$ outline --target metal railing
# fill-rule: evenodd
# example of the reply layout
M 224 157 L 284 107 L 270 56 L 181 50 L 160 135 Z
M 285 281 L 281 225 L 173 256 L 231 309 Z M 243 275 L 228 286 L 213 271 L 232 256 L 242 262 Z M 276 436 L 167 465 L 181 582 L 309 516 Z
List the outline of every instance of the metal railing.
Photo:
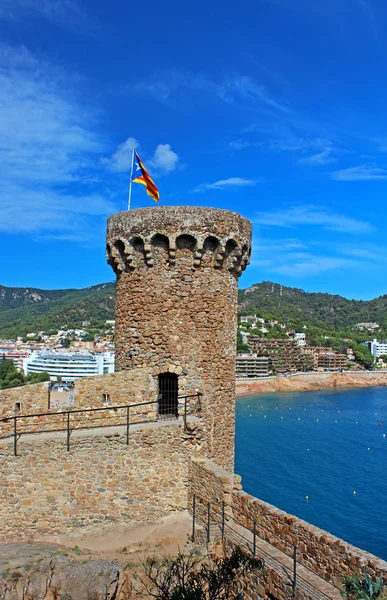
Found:
M 223 502 L 207 502 L 197 495 L 193 495 L 192 502 L 192 533 L 191 538 L 194 542 L 197 535 L 197 522 L 201 523 L 204 528 L 207 544 L 211 542 L 211 536 L 242 547 L 255 557 L 262 558 L 267 566 L 286 578 L 292 589 L 293 598 L 295 597 L 298 589 L 315 600 L 331 600 L 332 597 L 316 587 L 301 575 L 297 569 L 298 565 L 310 572 L 312 576 L 317 577 L 337 590 L 336 586 L 298 560 L 298 548 L 282 539 L 283 545 L 288 549 L 280 549 L 268 540 L 273 535 L 255 520 L 250 518 L 233 506 Z M 279 550 L 293 562 L 286 565 L 277 558 Z M 259 542 L 263 542 L 273 548 L 273 552 L 267 549 L 265 550 Z M 259 530 L 265 530 L 266 536 L 259 535 Z M 238 520 L 238 515 L 242 515 L 243 519 Z M 227 508 L 233 510 L 226 512 Z M 245 524 L 250 521 L 250 526 Z
M 65 411 L 24 414 L 14 415 L 0 419 L 0 423 L 9 423 L 13 421 L 12 432 L 0 439 L 13 438 L 13 453 L 17 457 L 18 442 L 22 435 L 27 435 L 66 431 L 66 443 L 67 451 L 70 451 L 70 437 L 73 430 L 80 430 L 104 427 L 120 427 L 125 426 L 126 444 L 129 444 L 129 431 L 131 425 L 156 422 L 164 420 L 177 420 L 182 417 L 185 432 L 187 428 L 187 419 L 188 415 L 199 413 L 201 409 L 200 399 L 202 394 L 199 392 L 177 397 L 176 401 L 172 402 L 169 413 L 164 403 L 162 412 L 159 411 L 160 400 L 133 404 L 117 405 L 110 405 L 102 407 L 79 409 L 70 409 Z M 50 416 L 54 421 L 55 427 L 51 429 L 38 428 L 33 430 L 23 430 L 19 423 L 31 419 L 39 419 Z M 108 422 L 104 424 L 89 424 L 95 413 L 102 413 L 102 411 L 114 411 L 119 422 Z M 93 415 L 85 426 L 74 427 L 80 421 L 76 421 L 76 415 L 89 415 L 91 412 Z M 156 409 L 152 415 L 138 413 L 133 416 L 133 410 L 153 405 Z M 189 399 L 196 399 L 195 407 L 189 408 Z M 63 415 L 63 426 L 56 426 L 56 422 Z M 125 411 L 122 416 L 118 413 L 119 409 Z M 94 421 L 102 421 L 101 418 Z

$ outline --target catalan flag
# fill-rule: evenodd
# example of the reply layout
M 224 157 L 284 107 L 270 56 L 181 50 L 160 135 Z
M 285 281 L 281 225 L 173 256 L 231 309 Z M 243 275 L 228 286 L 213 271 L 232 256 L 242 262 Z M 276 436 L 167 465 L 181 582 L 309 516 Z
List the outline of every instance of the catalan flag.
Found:
M 132 183 L 139 183 L 145 185 L 147 194 L 154 199 L 155 202 L 158 203 L 160 196 L 158 189 L 149 174 L 136 151 L 134 151 L 134 157 L 132 179 Z

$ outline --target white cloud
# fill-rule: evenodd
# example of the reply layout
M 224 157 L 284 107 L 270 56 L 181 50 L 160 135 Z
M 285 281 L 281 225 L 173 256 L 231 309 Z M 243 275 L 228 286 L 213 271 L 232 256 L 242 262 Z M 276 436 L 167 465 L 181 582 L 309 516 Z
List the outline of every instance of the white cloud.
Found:
M 120 144 L 117 149 L 111 157 L 103 157 L 100 162 L 113 171 L 122 172 L 126 172 L 130 171 L 132 148 L 140 149 L 140 142 L 133 137 L 129 137 L 126 141 Z M 154 153 L 153 158 L 144 160 L 145 166 L 158 171 L 162 175 L 173 171 L 177 168 L 179 157 L 172 149 L 170 144 L 159 144 Z
M 185 90 L 190 90 L 202 92 L 215 96 L 225 103 L 242 106 L 249 105 L 266 107 L 285 114 L 289 114 L 293 112 L 286 102 L 281 101 L 261 83 L 248 76 L 237 74 L 233 74 L 218 80 L 211 80 L 203 76 L 173 71 L 162 74 L 160 77 L 153 77 L 135 85 L 136 91 L 151 93 L 157 100 L 167 103 L 173 102 L 173 98 Z
M 133 148 L 139 148 L 140 146 L 139 142 L 133 137 L 128 137 L 123 143 L 119 144 L 116 151 L 115 151 L 110 159 L 105 157 L 101 159 L 101 163 L 107 165 L 112 171 L 123 172 L 129 172 L 131 164 L 131 157 Z
M 370 167 L 362 165 L 361 166 L 344 169 L 335 171 L 330 173 L 331 178 L 337 181 L 355 181 L 378 180 L 383 180 L 387 179 L 387 169 L 378 167 Z
M 159 144 L 156 149 L 153 158 L 151 162 L 154 167 L 166 173 L 172 172 L 176 169 L 179 158 L 177 154 L 172 150 L 170 144 Z
M 73 231 L 80 225 L 77 216 L 84 221 L 89 216 L 107 214 L 113 209 L 113 203 L 94 192 L 97 158 L 103 149 L 102 142 L 94 131 L 98 116 L 91 106 L 84 107 L 77 97 L 72 81 L 63 73 L 54 69 L 47 63 L 38 60 L 23 48 L 15 49 L 0 44 L 0 181 L 0 228 L 4 231 L 23 231 L 36 232 L 61 230 Z
M 257 213 L 253 219 L 253 223 L 274 227 L 294 228 L 304 226 L 314 226 L 333 231 L 337 231 L 357 234 L 370 232 L 373 228 L 368 222 L 356 219 L 328 211 L 312 205 L 298 206 L 283 210 L 278 210 L 267 212 Z
M 218 190 L 232 189 L 234 188 L 252 186 L 256 185 L 259 182 L 256 180 L 252 180 L 246 179 L 239 177 L 234 177 L 223 180 L 221 180 L 211 183 L 203 183 L 193 190 L 194 192 L 201 193 L 206 191 L 215 189 Z
M 323 165 L 330 164 L 338 160 L 332 156 L 332 148 L 327 148 L 322 151 L 312 155 L 308 157 L 303 158 L 299 160 L 299 164 L 314 165 Z
M 1 0 L 0 13 L 0 19 L 17 21 L 23 19 L 34 18 L 38 17 L 47 20 L 64 29 L 68 29 L 85 32 L 89 33 L 96 30 L 97 27 L 94 19 L 87 15 L 75 0 Z

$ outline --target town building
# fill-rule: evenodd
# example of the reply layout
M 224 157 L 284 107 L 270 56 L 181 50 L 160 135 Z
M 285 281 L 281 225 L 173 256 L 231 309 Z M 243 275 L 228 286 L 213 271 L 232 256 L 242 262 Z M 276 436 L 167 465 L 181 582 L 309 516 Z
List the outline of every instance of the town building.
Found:
M 305 347 L 306 345 L 306 334 L 304 333 L 293 332 L 293 338 L 297 345 L 297 346 L 301 347 Z
M 237 377 L 247 377 L 252 378 L 263 377 L 268 376 L 269 372 L 269 358 L 266 356 L 259 356 L 251 354 L 238 354 L 236 361 L 236 373 Z
M 365 342 L 365 344 L 369 349 L 374 358 L 378 358 L 378 357 L 383 355 L 387 355 L 387 341 L 380 341 L 379 343 L 377 339 L 373 339 L 373 340 L 369 342 Z
M 281 339 L 267 338 L 262 338 L 258 336 L 249 336 L 247 343 L 253 354 L 261 357 L 265 356 L 269 358 L 269 363 L 273 371 L 277 373 L 282 373 L 294 371 L 300 371 L 311 370 L 313 367 L 313 362 L 309 354 L 299 347 L 294 339 L 286 338 Z
M 41 373 L 45 372 L 49 373 L 52 378 L 60 378 L 65 382 L 72 382 L 79 378 L 110 373 L 114 372 L 114 353 L 88 354 L 82 354 L 66 352 L 33 352 L 30 357 L 26 358 L 23 365 L 25 376 L 34 373 Z

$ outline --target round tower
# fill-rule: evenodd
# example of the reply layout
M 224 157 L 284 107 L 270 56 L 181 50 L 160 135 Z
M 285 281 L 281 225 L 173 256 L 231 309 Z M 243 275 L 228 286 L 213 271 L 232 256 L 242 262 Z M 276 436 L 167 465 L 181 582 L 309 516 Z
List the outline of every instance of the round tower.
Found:
M 202 393 L 201 408 L 205 454 L 227 468 L 233 468 L 234 451 L 236 346 L 238 278 L 249 262 L 251 247 L 251 223 L 240 215 L 230 211 L 209 208 L 168 206 L 132 210 L 111 215 L 108 220 L 107 233 L 107 258 L 117 276 L 116 299 L 116 371 L 148 366 L 152 376 L 157 377 L 161 398 L 168 387 L 181 396 L 198 390 Z

